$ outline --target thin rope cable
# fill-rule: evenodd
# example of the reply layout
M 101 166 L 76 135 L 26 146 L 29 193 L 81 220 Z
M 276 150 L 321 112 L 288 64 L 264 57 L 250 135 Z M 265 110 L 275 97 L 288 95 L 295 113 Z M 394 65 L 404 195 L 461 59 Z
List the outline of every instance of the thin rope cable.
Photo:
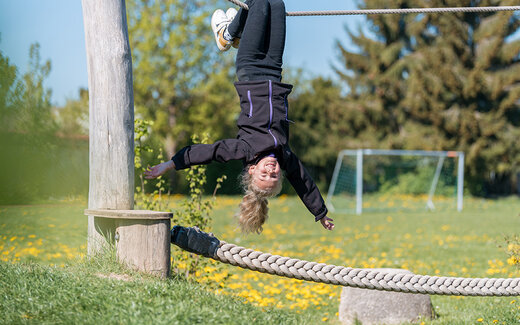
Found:
M 392 9 L 377 9 L 355 10 L 339 10 L 317 11 L 307 11 L 287 12 L 286 16 L 320 16 L 343 15 L 366 15 L 389 14 L 423 13 L 447 13 L 470 12 L 476 13 L 506 11 L 520 11 L 520 6 L 494 6 L 492 7 L 458 7 L 436 8 L 414 8 Z M 249 10 L 248 5 L 239 0 L 227 0 L 230 2 L 246 10 Z

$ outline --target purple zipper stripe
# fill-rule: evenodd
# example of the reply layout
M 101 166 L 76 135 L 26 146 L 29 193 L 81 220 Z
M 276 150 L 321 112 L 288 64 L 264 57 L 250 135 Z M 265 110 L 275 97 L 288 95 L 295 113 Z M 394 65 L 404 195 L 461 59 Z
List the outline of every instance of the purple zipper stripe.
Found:
M 251 98 L 251 93 L 249 89 L 247 92 L 248 98 L 250 105 L 249 118 L 251 118 L 253 113 L 253 106 Z
M 288 119 L 288 105 L 287 100 L 287 96 L 288 95 L 284 96 L 284 101 L 286 116 L 285 115 L 287 121 Z
M 275 147 L 277 147 L 277 141 L 276 137 L 275 137 L 270 129 L 268 131 L 271 135 L 273 138 L 275 143 Z
M 273 81 L 269 80 L 269 95 L 270 113 L 270 120 L 269 122 L 268 131 L 274 139 L 275 147 L 277 147 L 277 140 L 276 138 L 271 131 L 271 128 L 273 116 L 273 112 L 272 95 L 272 82 Z

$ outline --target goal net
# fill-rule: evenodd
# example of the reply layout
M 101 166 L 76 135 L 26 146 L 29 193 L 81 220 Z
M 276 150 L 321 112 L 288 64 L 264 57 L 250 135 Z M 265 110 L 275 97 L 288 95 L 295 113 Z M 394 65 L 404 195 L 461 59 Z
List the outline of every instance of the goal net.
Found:
M 355 213 L 360 214 L 364 211 L 403 209 L 427 209 L 431 210 L 444 208 L 462 210 L 463 194 L 464 153 L 453 151 L 427 151 L 358 149 L 360 150 L 344 150 L 339 153 L 331 181 L 326 201 L 328 208 L 333 212 Z

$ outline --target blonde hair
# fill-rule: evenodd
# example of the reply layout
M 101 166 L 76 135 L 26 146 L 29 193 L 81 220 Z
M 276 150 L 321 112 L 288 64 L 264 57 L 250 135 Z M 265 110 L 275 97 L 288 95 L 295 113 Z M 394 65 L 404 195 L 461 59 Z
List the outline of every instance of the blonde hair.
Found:
M 248 165 L 240 176 L 241 184 L 245 193 L 242 201 L 239 205 L 238 222 L 243 233 L 261 233 L 263 229 L 262 225 L 265 223 L 268 218 L 268 198 L 276 196 L 280 193 L 282 185 L 282 176 L 273 188 L 266 190 L 259 188 L 254 182 L 254 177 L 248 173 L 250 165 Z

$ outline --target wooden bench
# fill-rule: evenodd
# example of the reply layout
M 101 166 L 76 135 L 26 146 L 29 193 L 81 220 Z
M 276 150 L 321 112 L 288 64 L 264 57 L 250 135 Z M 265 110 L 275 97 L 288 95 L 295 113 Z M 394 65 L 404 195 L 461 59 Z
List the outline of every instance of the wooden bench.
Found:
M 90 216 L 113 219 L 114 225 L 114 237 L 117 259 L 129 266 L 137 270 L 165 278 L 169 276 L 171 267 L 170 246 L 170 233 L 172 213 L 168 212 L 159 212 L 147 210 L 119 210 L 97 209 L 85 209 L 84 214 Z

